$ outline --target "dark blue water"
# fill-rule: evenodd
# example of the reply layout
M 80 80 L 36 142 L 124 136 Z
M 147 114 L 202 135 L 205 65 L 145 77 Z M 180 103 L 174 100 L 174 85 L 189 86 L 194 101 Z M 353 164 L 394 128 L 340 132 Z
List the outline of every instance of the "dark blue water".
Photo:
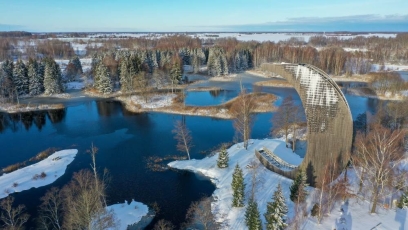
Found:
M 25 204 L 31 214 L 35 216 L 35 211 L 40 202 L 39 198 L 52 186 L 61 187 L 69 181 L 73 173 L 84 168 L 89 168 L 90 157 L 85 153 L 92 143 L 100 149 L 97 158 L 97 164 L 101 172 L 105 167 L 109 170 L 112 180 L 108 189 L 108 200 L 110 204 L 132 199 L 148 204 L 157 202 L 161 209 L 156 220 L 164 218 L 176 224 L 182 223 L 187 209 L 191 201 L 199 200 L 200 196 L 213 194 L 214 186 L 208 181 L 198 179 L 193 173 L 168 171 L 164 172 L 151 172 L 146 167 L 146 158 L 150 156 L 160 156 L 180 154 L 175 147 L 176 143 L 171 132 L 175 121 L 184 119 L 193 136 L 194 146 L 191 153 L 192 158 L 204 158 L 201 152 L 206 151 L 224 142 L 231 142 L 234 137 L 232 121 L 202 117 L 173 115 L 156 113 L 133 114 L 125 110 L 119 102 L 107 101 L 92 101 L 69 107 L 62 110 L 16 114 L 17 115 L 0 114 L 0 167 L 26 160 L 42 150 L 52 147 L 64 149 L 69 148 L 79 148 L 79 153 L 73 163 L 69 165 L 66 174 L 51 185 L 37 189 L 32 189 L 15 195 L 17 202 Z M 271 113 L 256 115 L 253 131 L 253 138 L 267 138 L 270 128 Z
M 61 187 L 71 179 L 73 173 L 85 168 L 89 168 L 91 158 L 85 153 L 92 143 L 100 149 L 97 158 L 97 165 L 100 170 L 108 169 L 112 178 L 108 191 L 108 200 L 110 204 L 133 199 L 147 204 L 158 203 L 161 209 L 155 221 L 163 218 L 171 221 L 176 224 L 182 223 L 189 204 L 204 195 L 210 196 L 215 188 L 208 180 L 201 180 L 191 173 L 170 171 L 160 172 L 151 172 L 146 166 L 146 158 L 150 156 L 160 156 L 180 154 L 176 149 L 172 132 L 174 121 L 184 119 L 187 126 L 192 132 L 194 145 L 191 152 L 191 157 L 198 159 L 205 157 L 201 153 L 209 150 L 222 143 L 233 141 L 235 134 L 231 121 L 227 120 L 193 116 L 187 116 L 153 113 L 134 114 L 125 110 L 119 102 L 104 100 L 87 100 L 75 100 L 65 103 L 66 109 L 60 110 L 14 114 L 0 113 L 0 168 L 18 162 L 26 160 L 43 150 L 52 147 L 63 149 L 70 148 L 77 148 L 79 153 L 74 161 L 68 167 L 67 172 L 52 185 L 15 194 L 17 203 L 25 204 L 32 215 L 36 214 L 36 208 L 40 203 L 39 198 L 52 186 Z M 294 89 L 269 87 L 252 88 L 253 79 L 246 77 L 242 79 L 242 84 L 250 91 L 261 91 L 276 94 L 278 98 L 274 105 L 279 106 L 283 98 L 290 95 L 294 98 L 297 104 L 301 105 L 300 98 Z M 269 136 L 272 113 L 256 114 L 252 132 L 252 138 L 264 138 Z M 373 110 L 378 100 L 346 95 L 354 118 L 360 113 Z M 219 103 L 223 101 L 224 96 L 220 94 L 213 96 L 208 92 L 199 93 L 193 92 L 188 99 L 194 105 L 210 103 Z M 226 93 L 225 98 L 237 93 L 240 88 L 239 82 L 205 82 L 200 86 L 211 86 L 222 87 Z
M 217 105 L 222 104 L 234 98 L 238 95 L 238 91 L 232 90 L 213 90 L 211 91 L 200 91 L 196 92 L 194 91 L 190 91 L 186 93 L 185 104 L 188 105 L 202 106 Z

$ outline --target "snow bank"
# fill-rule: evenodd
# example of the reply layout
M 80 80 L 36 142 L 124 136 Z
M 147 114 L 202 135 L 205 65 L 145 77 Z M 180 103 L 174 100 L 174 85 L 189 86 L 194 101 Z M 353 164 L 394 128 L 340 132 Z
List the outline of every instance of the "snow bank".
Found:
M 118 225 L 113 229 L 118 230 L 126 230 L 129 225 L 132 225 L 138 223 L 142 218 L 142 217 L 147 215 L 149 211 L 149 210 L 148 206 L 142 203 L 132 200 L 132 201 L 129 205 L 126 200 L 124 203 L 117 204 L 106 207 L 107 211 L 111 210 L 115 213 L 115 217 L 116 217 L 118 221 Z
M 132 102 L 140 105 L 142 108 L 147 109 L 161 108 L 164 107 L 169 106 L 172 104 L 173 100 L 177 95 L 175 94 L 167 94 L 163 95 L 154 95 L 150 97 L 149 98 L 147 103 L 143 97 L 139 96 L 132 96 L 131 99 Z
M 74 159 L 78 151 L 79 150 L 73 149 L 69 149 L 56 152 L 45 159 L 35 164 L 28 166 L 7 174 L 3 174 L 0 178 L 0 199 L 6 197 L 10 194 L 23 191 L 28 189 L 41 187 L 52 183 L 64 174 L 67 167 Z M 46 176 L 42 178 L 40 174 L 45 173 Z
M 392 64 L 386 63 L 385 65 L 384 63 L 383 69 L 386 71 L 401 71 L 408 70 L 408 65 L 404 65 Z M 382 67 L 382 65 L 378 64 L 373 64 L 372 66 L 372 70 L 375 71 L 380 71 L 380 70 Z

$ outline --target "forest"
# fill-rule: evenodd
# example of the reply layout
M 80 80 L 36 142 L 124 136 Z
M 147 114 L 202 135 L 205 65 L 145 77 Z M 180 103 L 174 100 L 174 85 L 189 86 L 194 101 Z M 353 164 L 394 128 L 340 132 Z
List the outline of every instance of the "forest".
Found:
M 342 38 L 319 35 L 311 36 L 308 42 L 295 37 L 277 43 L 271 42 L 239 41 L 235 38 L 221 38 L 207 37 L 203 39 L 181 34 L 153 38 L 149 37 L 134 38 L 130 37 L 96 38 L 86 41 L 80 38 L 84 34 L 64 34 L 65 37 L 78 36 L 72 40 L 58 38 L 56 34 L 37 35 L 23 32 L 2 33 L 0 37 L 0 59 L 1 63 L 0 78 L 0 97 L 13 100 L 17 95 L 24 95 L 53 94 L 62 92 L 61 81 L 67 82 L 82 74 L 81 64 L 72 44 L 77 43 L 86 47 L 86 53 L 80 57 L 92 58 L 92 65 L 91 72 L 86 74 L 94 80 L 94 87 L 99 93 L 106 94 L 121 89 L 124 93 L 134 89 L 142 89 L 148 86 L 159 88 L 165 85 L 181 83 L 184 66 L 189 65 L 193 73 L 204 73 L 210 76 L 216 76 L 232 74 L 259 67 L 264 62 L 275 62 L 305 63 L 314 65 L 331 75 L 337 76 L 342 75 L 348 76 L 366 74 L 373 71 L 373 64 L 377 64 L 380 71 L 386 71 L 384 64 L 389 63 L 408 64 L 408 33 L 398 33 L 395 38 L 369 37 L 358 36 L 350 38 Z M 383 79 L 390 77 L 380 72 L 373 77 L 373 85 L 375 89 L 385 86 Z M 396 86 L 405 87 L 401 80 L 398 76 L 392 78 L 391 84 L 386 80 L 385 85 L 391 88 Z M 58 59 L 71 59 L 67 67 L 61 74 L 61 68 L 54 62 Z

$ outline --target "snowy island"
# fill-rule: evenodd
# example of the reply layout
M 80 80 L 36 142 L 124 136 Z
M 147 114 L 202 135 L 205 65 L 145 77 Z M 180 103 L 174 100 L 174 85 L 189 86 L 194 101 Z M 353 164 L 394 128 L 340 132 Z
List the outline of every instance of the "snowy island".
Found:
M 138 223 L 142 220 L 142 217 L 148 216 L 149 210 L 148 206 L 142 203 L 132 200 L 132 202 L 128 204 L 127 202 L 111 205 L 106 207 L 106 210 L 112 210 L 115 215 L 118 221 L 117 224 L 114 229 L 117 230 L 126 230 L 130 225 L 134 225 Z M 153 219 L 154 215 L 152 215 L 149 220 L 146 221 L 149 222 Z
M 58 151 L 49 156 L 45 159 L 39 162 L 29 166 L 22 168 L 10 173 L 0 176 L 0 188 L 3 188 L 0 192 L 0 199 L 4 198 L 13 193 L 40 187 L 48 185 L 55 181 L 64 174 L 67 167 L 74 159 L 78 151 L 79 150 L 73 149 L 64 150 Z
M 291 150 L 286 148 L 284 141 L 275 139 L 267 139 L 263 140 L 250 140 L 247 151 L 243 147 L 243 143 L 239 143 L 232 146 L 227 150 L 229 155 L 229 164 L 228 168 L 217 168 L 217 161 L 218 154 L 199 160 L 191 159 L 193 160 L 175 161 L 168 164 L 170 167 L 182 170 L 188 170 L 206 176 L 217 186 L 212 196 L 214 200 L 210 208 L 215 216 L 217 222 L 222 223 L 222 229 L 247 229 L 245 222 L 245 207 L 241 208 L 232 207 L 233 190 L 231 188 L 232 176 L 236 163 L 243 169 L 244 181 L 246 185 L 245 192 L 246 197 L 245 202 L 249 200 L 251 188 L 252 169 L 257 168 L 258 178 L 260 182 L 255 185 L 255 199 L 257 202 L 263 224 L 266 222 L 263 214 L 266 213 L 267 206 L 267 202 L 271 202 L 273 194 L 280 182 L 289 211 L 287 215 L 289 220 L 294 217 L 295 204 L 289 198 L 290 192 L 289 188 L 292 184 L 292 180 L 270 171 L 260 163 L 254 152 L 265 147 L 284 160 L 294 164 L 299 164 L 299 157 L 294 156 Z M 371 229 L 377 225 L 377 229 L 408 229 L 408 214 L 407 210 L 396 209 L 385 209 L 381 208 L 375 215 L 369 213 L 369 200 L 363 200 L 356 196 L 343 203 L 337 203 L 330 215 L 325 217 L 320 225 L 315 218 L 308 216 L 303 225 L 303 229 Z M 355 194 L 358 189 L 358 181 L 353 170 L 349 168 L 350 185 L 350 192 Z M 308 186 L 309 195 L 306 201 L 309 211 L 313 202 L 313 193 L 316 189 Z

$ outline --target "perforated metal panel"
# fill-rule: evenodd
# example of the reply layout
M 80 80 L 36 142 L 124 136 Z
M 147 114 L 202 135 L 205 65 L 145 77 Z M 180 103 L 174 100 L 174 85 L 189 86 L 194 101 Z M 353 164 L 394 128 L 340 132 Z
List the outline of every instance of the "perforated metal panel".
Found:
M 308 132 L 308 143 L 307 152 L 300 168 L 305 169 L 311 167 L 317 177 L 323 173 L 322 171 L 326 163 L 331 159 L 335 159 L 339 165 L 345 166 L 348 160 L 348 154 L 351 150 L 352 138 L 352 118 L 349 106 L 345 97 L 336 83 L 323 71 L 314 66 L 306 64 L 290 64 L 284 63 L 280 64 L 270 63 L 261 64 L 261 69 L 281 76 L 288 80 L 295 88 L 301 98 L 306 115 Z

